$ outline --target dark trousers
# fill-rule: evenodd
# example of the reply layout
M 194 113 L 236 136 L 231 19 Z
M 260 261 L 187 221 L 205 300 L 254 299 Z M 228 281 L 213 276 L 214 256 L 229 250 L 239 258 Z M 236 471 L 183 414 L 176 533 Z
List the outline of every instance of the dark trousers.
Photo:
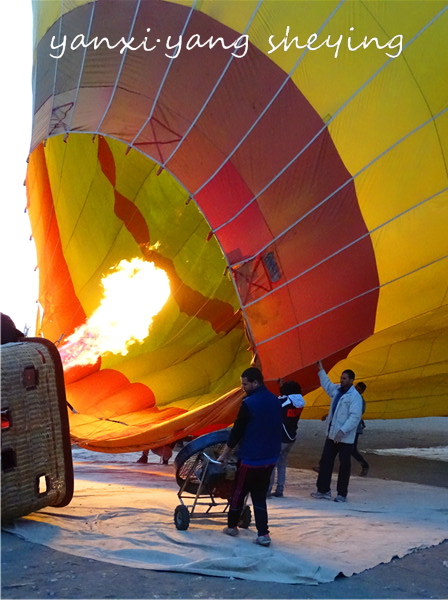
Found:
M 348 492 L 348 488 L 351 470 L 351 457 L 353 448 L 353 444 L 341 443 L 335 443 L 332 439 L 326 438 L 319 466 L 319 474 L 317 480 L 317 488 L 319 492 L 324 493 L 329 492 L 331 488 L 331 481 L 335 458 L 339 453 L 339 458 L 340 464 L 337 483 L 337 494 L 346 497 Z
M 358 442 L 359 434 L 356 434 L 356 435 L 352 450 L 352 456 L 360 463 L 363 468 L 369 468 L 369 465 L 359 452 L 357 446 Z
M 255 523 L 259 536 L 265 535 L 269 533 L 268 524 L 268 518 L 266 498 L 270 482 L 271 475 L 274 465 L 258 467 L 250 466 L 239 464 L 236 473 L 234 489 L 231 497 L 228 515 L 228 527 L 232 528 L 237 527 L 247 495 L 250 493 L 254 512 Z

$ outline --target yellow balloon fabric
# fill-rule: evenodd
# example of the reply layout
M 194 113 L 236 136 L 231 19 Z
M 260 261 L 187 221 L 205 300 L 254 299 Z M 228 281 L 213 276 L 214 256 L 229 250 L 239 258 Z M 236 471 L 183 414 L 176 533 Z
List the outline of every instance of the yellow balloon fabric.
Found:
M 239 375 L 253 360 L 260 364 L 269 387 L 277 392 L 279 378 L 299 380 L 307 399 L 302 418 L 320 418 L 328 407 L 328 399 L 318 387 L 316 361 L 322 359 L 333 381 L 348 367 L 366 384 L 367 418 L 398 418 L 447 415 L 448 385 L 448 77 L 448 7 L 444 2 L 271 0 L 215 1 L 112 0 L 40 1 L 34 3 L 35 58 L 33 127 L 27 181 L 29 209 L 40 269 L 41 334 L 58 342 L 64 360 L 73 440 L 85 447 L 104 452 L 121 452 L 155 446 L 231 424 L 240 404 Z M 91 339 L 114 333 L 120 325 L 130 340 L 118 351 L 106 340 L 90 362 L 71 362 L 72 353 L 83 355 Z M 143 276 L 143 289 L 135 286 L 142 263 L 163 271 L 169 282 L 169 299 L 160 299 L 162 284 Z M 106 279 L 127 264 L 132 271 L 106 299 Z

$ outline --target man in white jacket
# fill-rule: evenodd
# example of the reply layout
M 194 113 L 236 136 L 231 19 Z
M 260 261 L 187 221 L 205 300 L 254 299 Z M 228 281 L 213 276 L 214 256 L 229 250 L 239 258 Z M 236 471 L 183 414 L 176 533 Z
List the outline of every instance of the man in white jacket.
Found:
M 318 373 L 321 385 L 331 399 L 330 411 L 327 418 L 328 424 L 327 435 L 319 465 L 319 473 L 316 484 L 318 490 L 310 495 L 315 498 L 331 500 L 331 480 L 335 459 L 338 454 L 340 463 L 337 484 L 337 495 L 333 501 L 338 502 L 346 502 L 351 469 L 351 456 L 357 428 L 362 415 L 362 398 L 354 386 L 355 373 L 351 369 L 344 370 L 340 376 L 340 385 L 330 382 L 320 360 L 318 364 L 319 369 Z

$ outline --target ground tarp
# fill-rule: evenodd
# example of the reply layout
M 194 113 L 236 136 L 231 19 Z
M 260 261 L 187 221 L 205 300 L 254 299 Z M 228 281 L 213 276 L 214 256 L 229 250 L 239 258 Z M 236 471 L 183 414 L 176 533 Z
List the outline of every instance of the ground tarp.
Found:
M 448 489 L 372 478 L 351 477 L 349 502 L 342 504 L 310 498 L 310 492 L 315 489 L 315 474 L 309 470 L 288 469 L 288 485 L 285 498 L 274 498 L 268 501 L 272 544 L 268 549 L 254 544 L 256 533 L 253 523 L 236 538 L 221 534 L 226 519 L 222 512 L 223 506 L 214 507 L 206 516 L 207 505 L 194 508 L 189 528 L 185 531 L 176 530 L 173 519 L 175 507 L 181 503 L 173 468 L 157 464 L 114 464 L 96 460 L 92 462 L 75 462 L 75 495 L 70 505 L 63 508 L 50 507 L 18 520 L 4 529 L 34 543 L 41 544 L 66 553 L 131 567 L 167 571 L 175 571 L 270 582 L 312 584 L 332 581 L 339 573 L 349 576 L 407 554 L 418 548 L 433 546 L 448 538 Z M 192 502 L 190 496 L 184 495 L 183 500 L 189 507 Z

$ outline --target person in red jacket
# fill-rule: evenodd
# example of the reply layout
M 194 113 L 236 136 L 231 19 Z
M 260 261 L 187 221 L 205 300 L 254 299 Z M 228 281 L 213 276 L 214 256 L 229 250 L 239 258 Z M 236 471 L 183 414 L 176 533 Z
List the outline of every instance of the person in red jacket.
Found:
M 272 473 L 270 485 L 268 492 L 268 498 L 270 497 L 275 480 L 275 475 L 277 475 L 276 489 L 272 496 L 277 497 L 283 497 L 284 488 L 286 480 L 286 469 L 288 456 L 296 440 L 298 422 L 302 413 L 305 402 L 301 392 L 301 386 L 295 381 L 290 380 L 282 383 L 280 387 L 280 393 L 279 400 L 282 407 L 282 442 L 280 455 L 276 465 Z

